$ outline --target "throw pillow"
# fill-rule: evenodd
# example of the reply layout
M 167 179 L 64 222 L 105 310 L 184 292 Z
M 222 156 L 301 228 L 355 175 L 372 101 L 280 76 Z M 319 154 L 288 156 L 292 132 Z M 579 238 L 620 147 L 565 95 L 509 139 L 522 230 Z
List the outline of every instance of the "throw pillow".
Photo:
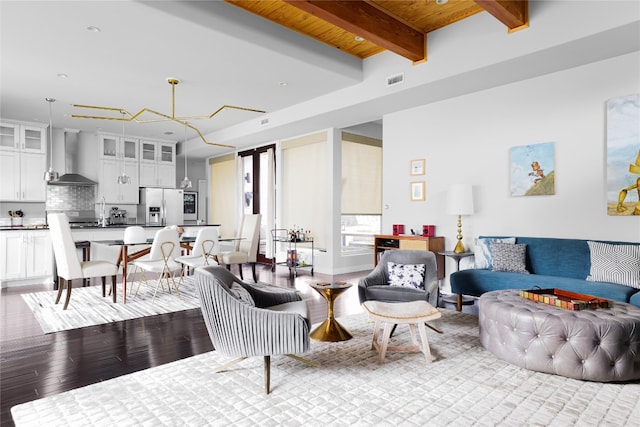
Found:
M 526 244 L 509 244 L 505 243 L 491 242 L 490 246 L 493 258 L 493 271 L 501 271 L 516 272 L 526 274 L 530 274 L 526 269 Z
M 407 287 L 424 290 L 424 284 L 425 264 L 397 264 L 393 262 L 388 262 L 387 265 L 389 278 L 388 279 L 391 286 Z
M 475 269 L 492 269 L 492 255 L 490 247 L 490 243 L 493 242 L 515 244 L 516 238 L 514 237 L 507 238 L 476 238 L 474 242 L 475 244 L 474 251 Z
M 251 306 L 255 306 L 255 303 L 253 299 L 250 294 L 244 287 L 237 283 L 233 283 L 230 288 L 232 294 L 235 298 L 244 303 Z
M 615 245 L 599 242 L 587 241 L 590 249 L 591 261 L 590 275 L 585 280 L 606 282 L 624 285 L 640 289 L 640 245 Z

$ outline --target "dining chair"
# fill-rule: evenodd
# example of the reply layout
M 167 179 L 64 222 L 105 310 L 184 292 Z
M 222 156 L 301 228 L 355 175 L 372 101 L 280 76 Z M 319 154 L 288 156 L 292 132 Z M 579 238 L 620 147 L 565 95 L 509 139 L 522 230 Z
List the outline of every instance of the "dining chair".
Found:
M 146 274 L 148 272 L 157 274 L 157 278 L 155 290 L 153 296 L 154 301 L 159 287 L 163 287 L 166 282 L 170 294 L 172 287 L 180 299 L 181 297 L 175 281 L 175 273 L 182 270 L 182 265 L 174 260 L 179 256 L 181 251 L 178 233 L 176 229 L 168 228 L 164 228 L 156 232 L 153 240 L 148 258 L 142 258 L 134 261 L 132 264 L 136 267 L 141 270 L 141 279 L 139 282 L 134 296 L 137 296 L 141 283 L 148 285 Z
M 94 260 L 84 261 L 79 260 L 68 219 L 64 213 L 48 213 L 47 219 L 56 265 L 59 283 L 58 286 L 58 291 L 55 303 L 59 303 L 65 283 L 67 290 L 63 310 L 67 310 L 70 300 L 73 280 L 78 279 L 87 279 L 95 277 L 102 277 L 102 293 L 104 298 L 106 295 L 106 276 L 112 276 L 112 288 L 113 302 L 116 303 L 116 283 L 118 268 L 115 264 L 107 261 Z
M 217 227 L 204 227 L 197 232 L 196 239 L 193 245 L 193 249 L 189 255 L 184 255 L 175 259 L 176 261 L 184 265 L 182 273 L 183 277 L 185 268 L 194 269 L 198 267 L 217 263 L 214 259 L 219 252 L 219 233 Z
M 232 264 L 238 264 L 240 278 L 243 279 L 243 264 L 250 263 L 252 268 L 253 280 L 257 282 L 256 270 L 255 269 L 257 258 L 260 235 L 261 214 L 248 214 L 243 216 L 240 231 L 240 235 L 235 247 L 234 251 L 221 252 L 218 256 L 219 263 L 226 266 L 229 271 Z
M 123 243 L 128 244 L 146 242 L 146 233 L 145 229 L 141 226 L 130 226 L 124 229 Z M 128 274 L 127 281 L 130 281 L 129 277 L 135 277 L 137 267 L 130 262 L 128 265 Z M 149 247 L 146 243 L 142 245 L 133 245 L 129 247 L 129 252 L 131 253 L 139 251 Z M 129 266 L 133 267 L 133 269 L 129 271 Z

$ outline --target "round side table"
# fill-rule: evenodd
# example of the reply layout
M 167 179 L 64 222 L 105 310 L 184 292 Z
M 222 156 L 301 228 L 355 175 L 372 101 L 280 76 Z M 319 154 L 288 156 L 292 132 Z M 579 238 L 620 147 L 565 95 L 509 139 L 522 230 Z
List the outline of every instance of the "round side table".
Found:
M 475 300 L 473 298 L 461 296 L 461 295 L 450 294 L 448 295 L 443 295 L 442 300 L 443 302 L 456 305 L 457 311 L 461 311 L 463 305 L 473 305 Z M 456 264 L 456 268 L 455 272 L 459 271 L 460 259 L 475 255 L 474 252 L 467 252 L 457 253 L 453 251 L 443 251 L 438 254 L 454 259 Z
M 334 302 L 337 297 L 352 286 L 352 284 L 343 282 L 330 283 L 323 282 L 313 283 L 309 285 L 324 297 L 327 302 L 328 310 L 327 319 L 310 333 L 310 338 L 322 341 L 331 341 L 329 342 L 345 341 L 351 339 L 352 335 L 348 330 L 338 323 L 334 316 Z

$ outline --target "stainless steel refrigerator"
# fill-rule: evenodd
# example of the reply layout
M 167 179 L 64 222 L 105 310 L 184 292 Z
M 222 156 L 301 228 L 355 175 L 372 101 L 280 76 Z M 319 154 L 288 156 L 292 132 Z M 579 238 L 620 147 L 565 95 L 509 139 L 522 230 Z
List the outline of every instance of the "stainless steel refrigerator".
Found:
M 184 223 L 183 212 L 183 189 L 140 188 L 140 197 L 137 212 L 137 220 L 138 224 L 166 226 L 167 225 L 181 225 Z

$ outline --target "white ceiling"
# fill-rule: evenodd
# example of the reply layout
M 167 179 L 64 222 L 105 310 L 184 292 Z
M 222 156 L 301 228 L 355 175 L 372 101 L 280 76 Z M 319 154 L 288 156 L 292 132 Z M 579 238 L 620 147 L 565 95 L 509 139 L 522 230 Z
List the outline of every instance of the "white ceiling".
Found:
M 171 88 L 165 78 L 176 77 L 182 81 L 176 88 L 175 116 L 208 115 L 224 104 L 267 110 L 267 115 L 227 110 L 212 119 L 194 122 L 210 141 L 235 145 L 240 149 L 329 127 L 341 128 L 381 119 L 382 115 L 632 52 L 640 50 L 640 3 L 636 1 L 529 1 L 530 28 L 511 34 L 486 11 L 429 34 L 427 62 L 417 65 L 386 51 L 363 61 L 220 1 L 0 1 L 0 118 L 49 123 L 47 97 L 55 97 L 53 127 L 122 133 L 121 122 L 71 118 L 71 114 L 85 114 L 89 111 L 71 107 L 73 103 L 122 108 L 134 113 L 145 107 L 171 115 Z M 126 123 L 127 135 L 183 141 L 184 129 L 179 124 L 169 122 L 150 124 Z M 207 157 L 231 151 L 201 143 L 192 133 L 189 138 L 189 156 Z M 389 88 L 385 86 L 386 77 L 401 71 L 405 76 L 405 85 Z M 87 31 L 88 26 L 100 27 L 100 32 Z M 263 118 L 269 118 L 269 126 L 259 125 Z M 514 94 L 514 105 L 524 101 Z
M 105 115 L 103 111 L 74 108 L 72 103 L 123 108 L 134 114 L 143 107 L 171 115 L 171 87 L 166 81 L 166 77 L 176 77 L 182 81 L 176 88 L 175 116 L 209 115 L 225 104 L 275 111 L 360 82 L 362 61 L 222 2 L 51 1 L 2 1 L 0 5 L 2 66 L 0 116 L 4 118 L 49 123 L 49 112 L 45 97 L 55 97 L 53 126 L 92 131 L 101 130 L 122 133 L 122 122 L 71 118 L 71 114 Z M 183 140 L 185 129 L 174 121 L 160 124 L 125 124 L 126 133 L 144 137 Z M 245 120 L 258 119 L 259 113 L 225 110 L 212 119 L 193 122 L 205 134 Z M 100 28 L 100 32 L 88 31 L 89 25 Z M 176 132 L 172 137 L 164 134 L 168 131 Z M 59 78 L 58 74 L 66 74 L 69 78 Z

